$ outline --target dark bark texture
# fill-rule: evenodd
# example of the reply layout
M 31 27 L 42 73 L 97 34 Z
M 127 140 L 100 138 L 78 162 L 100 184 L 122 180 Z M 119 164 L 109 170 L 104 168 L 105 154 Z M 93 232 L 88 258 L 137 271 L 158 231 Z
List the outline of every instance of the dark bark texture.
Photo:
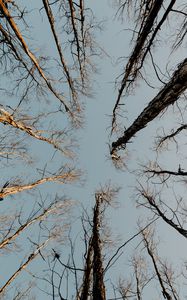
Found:
M 161 90 L 136 119 L 128 129 L 124 131 L 124 135 L 119 138 L 114 143 L 113 141 L 112 146 L 111 155 L 121 148 L 125 148 L 127 142 L 133 138 L 137 132 L 144 128 L 147 124 L 153 120 L 165 109 L 170 105 L 175 103 L 186 89 L 187 87 L 187 59 L 185 59 L 178 67 L 174 73 L 171 79 Z

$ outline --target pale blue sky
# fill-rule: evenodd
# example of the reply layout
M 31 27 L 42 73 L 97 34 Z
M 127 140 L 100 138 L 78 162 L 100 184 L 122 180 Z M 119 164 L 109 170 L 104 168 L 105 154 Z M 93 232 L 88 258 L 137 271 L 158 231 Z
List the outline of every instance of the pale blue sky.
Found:
M 47 184 L 39 189 L 43 194 L 52 193 L 64 193 L 75 200 L 77 202 L 77 206 L 74 212 L 75 218 L 74 226 L 72 232 L 79 232 L 80 221 L 75 219 L 81 212 L 80 202 L 85 208 L 91 209 L 94 204 L 94 192 L 101 186 L 110 181 L 121 188 L 118 200 L 118 208 L 108 210 L 107 217 L 108 224 L 115 236 L 121 240 L 120 244 L 137 232 L 137 222 L 139 215 L 146 219 L 147 212 L 136 209 L 134 186 L 139 178 L 127 170 L 133 171 L 137 169 L 139 164 L 148 161 L 156 156 L 151 153 L 151 147 L 153 147 L 153 138 L 156 134 L 156 128 L 163 124 L 169 128 L 173 122 L 173 115 L 167 121 L 158 119 L 142 131 L 137 134 L 137 139 L 133 139 L 133 144 L 128 147 L 127 169 L 123 171 L 116 170 L 109 157 L 109 151 L 111 116 L 117 93 L 115 89 L 115 79 L 122 72 L 124 64 L 124 59 L 121 64 L 117 63 L 117 59 L 122 56 L 126 56 L 130 54 L 129 42 L 130 42 L 130 32 L 123 30 L 130 25 L 124 20 L 123 24 L 118 20 L 114 18 L 115 10 L 107 0 L 96 0 L 88 4 L 93 8 L 93 12 L 98 20 L 103 20 L 103 31 L 96 34 L 96 39 L 98 43 L 106 52 L 108 56 L 104 56 L 96 59 L 99 72 L 93 76 L 93 93 L 94 97 L 91 99 L 86 99 L 85 122 L 83 129 L 76 133 L 78 142 L 80 146 L 78 150 L 79 165 L 84 172 L 84 176 L 85 181 L 83 185 L 76 184 L 75 186 L 60 186 L 56 184 Z M 126 100 L 126 107 L 128 120 L 124 120 L 124 126 L 129 124 L 138 114 L 142 109 L 144 104 L 149 102 L 158 91 L 149 88 L 144 84 L 140 82 L 136 92 Z M 183 248 L 182 239 L 160 221 L 158 228 L 158 232 L 162 233 L 160 249 L 165 257 L 171 256 L 174 260 L 179 251 L 178 243 L 181 243 L 181 256 L 186 253 L 185 244 Z M 53 54 L 54 50 L 51 46 L 51 36 L 49 32 L 46 28 L 44 18 L 43 23 L 39 21 L 39 14 L 37 10 L 32 14 L 33 21 L 40 27 L 35 26 L 36 34 L 34 37 L 37 43 L 41 36 L 40 45 L 48 55 Z M 122 276 L 127 274 L 129 259 L 134 247 L 138 244 L 138 240 L 127 247 L 126 251 L 106 277 L 106 281 L 111 277 L 111 281 L 117 282 L 118 275 Z M 43 145 L 42 143 L 33 141 L 31 146 L 35 153 L 37 162 L 36 167 L 42 167 L 48 160 L 52 154 L 50 146 Z M 4 271 L 4 277 L 0 276 L 0 283 L 10 276 L 10 269 L 15 269 L 19 265 L 14 256 L 8 254 L 9 265 L 2 257 L 1 262 L 1 267 Z M 177 159 L 174 150 L 170 155 L 166 154 L 161 161 L 164 164 L 168 163 L 171 169 L 176 169 L 181 160 L 182 154 Z M 28 181 L 33 173 L 32 165 L 31 167 L 20 165 L 13 171 L 11 176 L 19 171 Z M 16 196 L 13 205 L 17 206 L 24 199 L 28 208 L 32 206 L 32 195 L 22 193 L 20 201 Z M 78 266 L 82 258 L 82 244 L 77 237 L 76 244 L 76 251 L 75 255 Z M 157 54 L 156 58 L 164 61 L 167 54 L 167 46 L 160 45 Z M 2 209 L 12 206 L 12 198 L 8 198 L 5 202 L 1 204 Z M 9 179 L 11 167 L 7 170 L 3 169 L 5 180 Z M 42 293 L 38 293 L 36 299 L 51 299 Z M 31 270 L 38 264 L 37 268 L 40 269 L 40 263 L 43 267 L 43 263 L 40 259 L 35 262 Z M 55 160 L 53 160 L 53 168 L 58 167 L 58 153 Z M 185 53 L 180 52 L 181 60 Z M 65 262 L 68 254 L 67 252 L 63 261 Z M 148 299 L 155 299 L 150 294 Z M 34 0 L 32 3 L 39 3 L 38 0 Z M 110 292 L 107 297 L 113 297 Z M 150 81 L 152 75 L 149 68 L 150 76 Z M 59 118 L 59 126 L 62 120 Z M 24 274 L 20 277 L 24 280 Z M 178 57 L 172 58 L 177 61 Z

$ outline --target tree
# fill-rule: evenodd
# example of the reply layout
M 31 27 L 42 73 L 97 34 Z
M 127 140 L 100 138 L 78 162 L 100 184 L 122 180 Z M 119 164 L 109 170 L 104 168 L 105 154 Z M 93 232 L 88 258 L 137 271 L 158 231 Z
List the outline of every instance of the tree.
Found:
M 1 95 L 0 112 L 0 154 L 2 171 L 0 197 L 0 249 L 2 265 L 0 275 L 0 299 L 75 299 L 79 300 L 134 299 L 181 299 L 185 297 L 186 263 L 179 255 L 168 254 L 168 260 L 162 250 L 163 238 L 171 251 L 174 247 L 176 239 L 181 251 L 185 244 L 187 235 L 185 194 L 187 170 L 185 163 L 186 98 L 185 93 L 187 86 L 187 62 L 185 50 L 187 10 L 185 1 L 147 1 L 118 0 L 109 8 L 113 15 L 106 21 L 98 18 L 102 10 L 107 9 L 107 1 L 87 3 L 83 0 L 25 1 L 0 0 L 0 42 L 1 76 L 0 91 Z M 121 75 L 116 80 L 118 90 L 116 99 L 112 104 L 104 99 L 99 103 L 94 103 L 96 110 L 89 113 L 88 98 L 94 95 L 107 80 L 102 74 L 100 85 L 95 85 L 97 70 L 108 65 L 112 68 L 110 51 L 115 44 L 111 19 L 115 15 L 118 31 L 124 38 L 118 38 L 118 48 L 122 49 L 120 65 L 125 62 Z M 118 193 L 122 208 L 117 212 L 122 214 L 123 240 L 112 238 L 112 232 L 119 223 L 118 216 L 113 220 L 115 199 Z M 109 111 L 110 117 L 109 153 L 99 153 L 99 158 L 110 154 L 110 160 L 102 159 L 97 163 L 99 143 L 108 140 L 104 117 Z M 87 158 L 92 165 L 88 172 L 95 170 L 90 191 L 89 178 L 85 184 L 84 165 L 80 155 L 85 145 Z M 98 41 L 102 27 L 110 28 L 109 48 Z M 84 123 L 85 115 L 94 122 L 94 129 L 99 125 L 97 132 L 92 129 L 86 141 L 81 136 L 88 133 Z M 127 34 L 131 40 L 131 55 L 125 39 L 125 44 L 128 54 L 127 60 L 123 42 Z M 95 192 L 96 177 L 102 178 L 101 188 Z M 103 98 L 113 99 L 114 93 L 106 90 Z M 117 177 L 123 187 L 123 192 L 114 186 Z M 143 95 L 147 98 L 135 103 L 134 95 Z M 112 74 L 108 73 L 110 82 L 115 80 L 114 68 Z M 105 138 L 100 124 L 105 127 Z M 128 188 L 133 184 L 134 194 Z M 108 170 L 108 164 L 112 161 L 113 165 Z M 134 199 L 131 207 L 129 197 Z M 110 183 L 105 185 L 107 178 Z M 176 268 L 180 261 L 181 267 Z

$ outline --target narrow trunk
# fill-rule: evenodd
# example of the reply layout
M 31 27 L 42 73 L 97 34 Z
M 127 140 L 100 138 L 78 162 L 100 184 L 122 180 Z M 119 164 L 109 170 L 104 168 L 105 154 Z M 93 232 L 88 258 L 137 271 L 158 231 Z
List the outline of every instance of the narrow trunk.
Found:
M 88 300 L 90 288 L 91 282 L 92 265 L 93 255 L 93 248 L 92 235 L 90 238 L 89 245 L 87 251 L 86 263 L 85 266 L 84 275 L 82 289 L 81 293 L 80 300 Z
M 106 300 L 105 291 L 105 287 L 103 277 L 103 260 L 101 252 L 102 245 L 101 244 L 99 228 L 100 230 L 100 216 L 101 212 L 100 211 L 100 207 L 102 199 L 102 197 L 100 194 L 96 194 L 96 204 L 94 208 L 93 225 L 93 253 L 94 251 L 93 258 L 93 300 Z

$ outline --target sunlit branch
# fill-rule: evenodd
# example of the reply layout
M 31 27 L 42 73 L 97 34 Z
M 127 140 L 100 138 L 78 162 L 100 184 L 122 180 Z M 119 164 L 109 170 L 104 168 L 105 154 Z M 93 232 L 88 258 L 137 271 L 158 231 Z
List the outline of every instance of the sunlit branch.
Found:
M 22 185 L 8 186 L 4 188 L 0 191 L 0 198 L 2 198 L 7 197 L 7 196 L 16 194 L 20 192 L 30 190 L 44 183 L 49 182 L 55 182 L 55 181 L 60 183 L 63 184 L 70 182 L 71 182 L 77 179 L 78 175 L 77 173 L 73 171 L 69 171 L 69 172 L 53 176 L 40 179 L 32 183 L 26 185 Z
M 29 255 L 29 256 L 25 263 L 21 264 L 21 265 L 17 270 L 9 279 L 0 289 L 0 294 L 2 294 L 7 288 L 15 279 L 29 264 L 30 263 L 33 261 L 40 252 L 46 245 L 50 239 L 49 237 L 49 239 L 45 241 L 45 242 L 40 245 L 38 245 L 37 249 Z
M 4 0 L 0 0 L 0 8 L 2 13 L 6 18 L 11 27 L 20 43 L 23 49 L 26 54 L 30 59 L 31 60 L 38 71 L 40 75 L 43 79 L 49 89 L 56 98 L 64 105 L 66 112 L 68 112 L 71 114 L 72 114 L 70 109 L 66 103 L 64 97 L 57 93 L 46 76 L 39 64 L 37 59 L 33 53 L 31 52 L 20 31 L 9 11 L 6 7 L 3 1 Z
M 39 131 L 38 130 L 34 130 L 31 126 L 28 126 L 21 121 L 15 119 L 13 115 L 8 112 L 8 111 L 1 107 L 0 108 L 0 123 L 3 123 L 4 125 L 8 124 L 13 127 L 19 129 L 23 131 L 29 135 L 39 140 L 46 142 L 50 144 L 55 148 L 61 151 L 66 155 L 69 156 L 68 151 L 62 149 L 59 144 L 58 141 L 56 141 L 52 139 L 44 137 L 38 134 Z
M 0 30 L 5 39 L 6 42 L 9 46 L 13 52 L 16 58 L 24 67 L 27 71 L 30 76 L 31 76 L 32 80 L 34 80 L 38 85 L 39 83 L 34 76 L 32 70 L 29 69 L 26 62 L 23 59 L 14 45 L 14 43 L 12 41 L 11 35 L 9 35 L 7 31 L 3 28 L 1 24 L 0 25 Z
M 78 105 L 77 100 L 77 93 L 75 89 L 73 81 L 71 77 L 67 66 L 63 55 L 62 50 L 58 36 L 56 32 L 55 26 L 55 22 L 52 10 L 49 4 L 49 1 L 47 0 L 43 0 L 44 7 L 48 18 L 52 33 L 53 33 L 54 38 L 57 49 L 63 69 L 67 79 L 72 96 L 73 99 L 76 105 Z

